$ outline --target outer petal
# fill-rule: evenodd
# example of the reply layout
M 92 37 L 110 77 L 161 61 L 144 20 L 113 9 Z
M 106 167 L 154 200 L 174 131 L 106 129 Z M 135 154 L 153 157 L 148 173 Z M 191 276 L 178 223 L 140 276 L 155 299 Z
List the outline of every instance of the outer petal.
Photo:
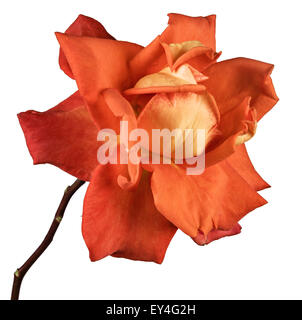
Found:
M 87 36 L 115 40 L 106 30 L 101 23 L 89 17 L 83 15 L 79 15 L 78 17 L 70 26 L 65 32 L 65 34 L 70 35 L 83 36 Z M 59 63 L 62 70 L 70 77 L 74 79 L 74 77 L 71 70 L 65 55 L 63 51 L 60 49 L 59 59 Z
M 161 165 L 154 165 L 151 185 L 155 203 L 156 206 L 161 213 L 176 226 L 190 236 L 195 238 L 201 230 L 206 237 L 212 229 L 221 230 L 229 230 L 233 228 L 241 218 L 249 212 L 260 206 L 264 205 L 266 202 L 226 161 L 206 169 L 202 175 L 198 176 L 194 176 L 186 175 L 186 172 L 177 166 Z
M 180 43 L 186 41 L 190 41 L 195 40 L 199 41 L 207 47 L 211 47 L 214 51 L 216 48 L 215 32 L 216 24 L 216 16 L 212 15 L 205 17 L 193 17 L 177 14 L 171 13 L 169 16 L 169 25 L 166 29 L 161 36 L 161 41 L 168 43 Z
M 250 108 L 250 98 L 246 97 L 240 104 L 222 115 L 220 119 L 220 123 L 217 129 L 218 133 L 212 140 L 208 146 L 206 150 L 206 156 L 205 163 L 207 167 L 215 164 L 225 159 L 235 152 L 238 143 L 244 141 L 245 136 L 249 129 L 248 124 L 250 123 L 253 116 L 253 109 Z
M 263 189 L 270 187 L 270 185 L 262 179 L 262 178 L 256 171 L 248 155 L 245 144 L 242 144 L 237 147 L 235 152 L 226 160 L 256 191 L 264 190 Z
M 197 244 L 202 245 L 208 244 L 213 241 L 217 240 L 223 237 L 231 236 L 239 234 L 241 231 L 241 227 L 238 223 L 234 225 L 234 227 L 229 230 L 224 230 L 214 229 L 211 231 L 209 233 L 206 237 L 203 233 L 204 232 L 199 231 L 196 237 L 192 239 L 197 243 Z
M 110 255 L 136 260 L 153 261 L 157 263 L 162 263 L 167 248 L 173 236 L 177 229 L 160 214 L 156 209 L 154 205 L 152 193 L 150 187 L 150 174 L 145 172 L 137 189 L 132 191 L 123 190 L 117 185 L 117 175 L 124 175 L 127 171 L 127 165 L 107 165 L 105 166 L 99 166 L 96 170 L 87 191 L 84 203 L 84 208 L 82 230 L 84 238 L 90 252 L 90 257 L 92 261 L 98 260 Z
M 27 146 L 35 164 L 49 163 L 54 165 L 82 180 L 89 180 L 91 173 L 97 165 L 97 129 L 90 117 L 82 99 L 77 92 L 57 106 L 45 112 L 37 112 L 32 110 L 18 114 L 18 117 L 26 139 Z
M 203 83 L 214 96 L 222 115 L 223 114 L 236 106 L 245 98 L 249 96 L 251 97 L 251 107 L 255 108 L 258 116 L 258 120 L 274 106 L 278 100 L 270 76 L 273 69 L 273 65 L 254 60 L 243 58 L 237 58 L 235 59 L 227 60 L 214 64 L 202 72 L 210 78 Z
M 107 88 L 115 88 L 122 90 L 132 85 L 131 80 L 129 77 L 129 69 L 128 64 L 129 60 L 141 50 L 141 46 L 131 43 L 119 41 L 95 38 L 71 36 L 56 33 L 58 40 L 71 68 L 81 94 L 89 106 L 98 102 L 99 95 L 101 91 Z
M 219 162 L 224 160 L 233 153 L 235 152 L 236 144 L 236 140 L 239 133 L 238 133 L 231 136 L 225 140 L 220 144 L 210 151 L 205 153 L 205 166 L 208 167 L 212 166 L 218 163 Z

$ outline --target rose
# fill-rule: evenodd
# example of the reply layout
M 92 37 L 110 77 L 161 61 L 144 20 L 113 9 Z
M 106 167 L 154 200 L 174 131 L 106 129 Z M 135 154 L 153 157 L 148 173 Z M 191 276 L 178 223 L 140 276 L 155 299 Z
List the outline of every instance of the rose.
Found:
M 205 244 L 222 237 L 239 233 L 241 228 L 238 222 L 244 215 L 267 202 L 256 192 L 269 186 L 256 172 L 248 156 L 244 143 L 255 134 L 257 122 L 274 106 L 278 99 L 269 76 L 274 66 L 258 61 L 242 58 L 216 62 L 220 54 L 215 52 L 215 16 L 201 17 L 190 17 L 178 14 L 170 14 L 169 27 L 145 48 L 133 43 L 118 41 L 108 34 L 102 25 L 93 19 L 80 15 L 64 34 L 56 34 L 61 47 L 59 63 L 63 71 L 77 82 L 79 91 L 55 107 L 45 112 L 28 111 L 18 115 L 31 154 L 35 164 L 50 163 L 79 178 L 90 182 L 85 198 L 82 229 L 84 238 L 90 252 L 90 258 L 94 261 L 109 255 L 139 260 L 162 262 L 169 243 L 178 228 L 190 236 L 197 244 Z M 129 129 L 142 128 L 149 132 L 153 129 L 169 128 L 192 129 L 204 129 L 206 133 L 205 160 L 206 169 L 202 175 L 187 176 L 184 166 L 173 163 L 169 165 L 114 164 L 101 165 L 97 161 L 98 143 L 96 137 L 100 129 L 109 128 L 119 132 L 119 120 L 126 120 L 130 125 Z M 200 153 L 194 139 L 194 155 L 199 157 Z M 185 141 L 176 139 L 173 146 L 182 145 Z

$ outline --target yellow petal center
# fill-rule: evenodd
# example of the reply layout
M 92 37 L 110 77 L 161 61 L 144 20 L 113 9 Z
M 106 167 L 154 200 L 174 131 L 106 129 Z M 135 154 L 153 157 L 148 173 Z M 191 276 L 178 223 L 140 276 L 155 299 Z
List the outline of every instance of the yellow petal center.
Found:
M 162 86 L 179 86 L 189 84 L 197 84 L 194 76 L 189 66 L 187 65 L 182 65 L 175 71 L 171 71 L 169 67 L 164 68 L 160 72 L 151 74 L 146 76 L 142 78 L 136 83 L 135 88 L 144 88 Z
M 161 130 L 168 129 L 171 133 L 176 129 L 178 131 L 173 139 L 171 146 L 172 153 L 176 150 L 185 149 L 188 137 L 186 133 L 186 129 L 191 129 L 192 138 L 190 138 L 191 149 L 193 153 L 192 156 L 197 156 L 201 154 L 212 137 L 219 119 L 219 115 L 214 98 L 209 93 L 205 92 L 200 94 L 190 93 L 156 94 L 139 116 L 138 123 L 139 127 L 145 129 L 151 136 L 153 128 Z M 205 139 L 201 141 L 199 128 L 204 134 Z

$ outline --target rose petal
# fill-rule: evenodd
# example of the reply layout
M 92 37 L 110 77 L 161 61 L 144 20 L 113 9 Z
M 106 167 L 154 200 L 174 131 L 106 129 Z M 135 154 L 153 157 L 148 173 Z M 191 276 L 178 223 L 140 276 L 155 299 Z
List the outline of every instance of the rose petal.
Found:
M 182 135 L 176 138 L 171 149 L 172 152 L 183 145 L 186 129 L 193 129 L 194 156 L 197 156 L 197 139 L 198 129 L 204 129 L 206 132 L 206 143 L 210 140 L 211 134 L 219 121 L 219 114 L 214 99 L 206 92 L 204 92 L 199 94 L 191 93 L 158 94 L 153 97 L 138 117 L 138 127 L 144 129 L 148 132 L 150 139 L 152 138 L 153 130 L 156 129 L 160 130 L 167 129 L 171 132 L 175 129 L 179 129 L 182 131 Z M 149 148 L 153 144 L 151 139 L 149 142 Z
M 183 65 L 177 69 L 173 71 L 168 67 L 165 68 L 156 73 L 150 74 L 143 77 L 135 84 L 135 88 L 144 88 L 158 86 L 179 86 L 189 84 L 198 84 L 194 77 L 193 73 L 187 65 Z
M 165 50 L 166 56 L 167 54 L 167 60 L 169 61 L 169 65 L 172 69 L 174 63 L 181 57 L 187 53 L 188 52 L 192 53 L 195 50 L 192 50 L 198 48 L 198 50 L 202 50 L 202 52 L 207 51 L 212 49 L 205 47 L 201 42 L 194 40 L 192 41 L 187 41 L 179 43 L 169 43 L 171 44 L 162 43 L 163 46 Z
M 241 227 L 238 223 L 236 224 L 235 224 L 233 228 L 229 230 L 225 230 L 213 229 L 213 230 L 209 232 L 207 236 L 204 235 L 203 232 L 199 231 L 196 237 L 192 239 L 199 245 L 205 245 L 210 243 L 211 242 L 222 238 L 225 237 L 236 235 L 240 233 L 242 228 Z
M 154 205 L 152 193 L 150 187 L 150 174 L 145 172 L 137 189 L 132 191 L 122 190 L 116 182 L 119 175 L 125 175 L 127 172 L 127 165 L 108 165 L 104 166 L 99 166 L 96 170 L 87 191 L 84 202 L 84 206 L 82 230 L 85 241 L 90 253 L 90 257 L 92 261 L 98 260 L 110 255 L 136 260 L 151 261 L 158 263 L 162 262 L 167 248 L 177 229 L 160 214 L 156 209 Z
M 29 151 L 35 164 L 49 163 L 54 165 L 82 180 L 90 180 L 91 173 L 97 165 L 97 129 L 92 120 L 78 92 L 76 93 L 55 107 L 45 112 L 37 112 L 32 110 L 18 114 L 19 121 L 24 133 Z
M 129 76 L 129 68 L 128 63 L 132 57 L 136 55 L 141 50 L 141 46 L 131 43 L 119 41 L 95 38 L 85 37 L 70 36 L 60 33 L 56 33 L 57 38 L 65 54 L 77 83 L 80 93 L 89 105 L 97 103 L 101 91 L 107 88 L 116 88 L 122 90 L 132 86 L 131 80 Z
M 173 68 L 177 68 L 181 65 L 185 63 L 187 63 L 200 72 L 202 72 L 207 68 L 213 64 L 216 63 L 217 59 L 221 56 L 221 52 L 216 53 L 216 52 L 211 49 L 209 49 L 195 48 L 185 54 L 178 59 L 173 66 Z
M 187 63 L 193 67 L 201 72 L 208 67 L 214 63 L 221 56 L 221 52 L 217 53 L 211 48 L 203 46 L 200 42 L 196 41 L 187 41 L 182 43 L 170 44 L 162 43 L 167 57 L 168 64 L 172 70 L 176 70 L 178 68 L 182 65 Z
M 131 59 L 129 63 L 129 67 L 131 71 L 131 76 L 134 84 L 142 77 L 146 75 L 152 73 L 157 72 L 167 66 L 168 62 L 166 57 L 165 52 L 160 40 L 160 36 L 156 37 L 150 44 L 141 50 Z
M 78 17 L 70 26 L 65 32 L 65 34 L 70 35 L 83 36 L 87 36 L 101 38 L 110 39 L 115 40 L 106 30 L 101 23 L 92 18 L 83 15 L 79 15 Z M 74 80 L 74 77 L 71 70 L 65 55 L 61 48 L 60 50 L 59 59 L 59 64 L 62 70 L 70 77 Z
M 217 128 L 217 134 L 213 137 L 206 150 L 205 161 L 206 167 L 216 164 L 216 163 L 225 159 L 229 156 L 235 151 L 236 147 L 240 142 L 244 141 L 244 137 L 246 132 L 249 128 L 247 124 L 252 118 L 251 113 L 253 113 L 250 107 L 250 97 L 246 97 L 240 104 L 222 115 L 221 116 L 219 125 Z
M 256 191 L 259 191 L 270 187 L 270 185 L 262 179 L 262 177 L 258 174 L 253 165 L 248 155 L 245 144 L 243 144 L 236 147 L 236 151 L 229 157 L 228 157 L 226 161 L 252 186 Z
M 128 126 L 128 139 L 131 131 L 137 128 L 137 122 L 135 114 L 132 107 L 128 101 L 124 98 L 122 96 L 117 90 L 113 89 L 108 89 L 103 91 L 104 100 L 114 115 L 116 117 L 122 121 L 126 121 Z M 123 188 L 128 189 L 135 187 L 138 183 L 141 175 L 141 168 L 140 163 L 135 164 L 129 160 L 128 163 L 128 171 L 130 179 L 129 181 L 125 176 L 118 176 L 119 185 Z M 125 141 L 125 147 L 130 150 L 135 143 L 136 142 L 129 141 Z M 128 160 L 130 155 L 128 154 Z
M 263 206 L 266 202 L 227 162 L 222 162 L 206 169 L 202 175 L 187 175 L 185 170 L 173 165 L 153 165 L 153 172 L 151 186 L 156 207 L 164 216 L 176 226 L 191 237 L 195 238 L 200 230 L 206 237 L 212 229 L 227 230 L 231 230 L 243 216 L 258 207 Z
M 210 78 L 203 83 L 214 97 L 222 115 L 230 110 L 240 103 L 245 97 L 251 97 L 251 107 L 255 108 L 257 112 L 257 120 L 261 119 L 265 113 L 266 113 L 275 105 L 278 100 L 270 76 L 273 69 L 273 65 L 254 60 L 243 58 L 237 58 L 235 59 L 227 60 L 214 64 L 202 72 Z
M 166 29 L 161 36 L 161 41 L 169 44 L 172 43 L 178 43 L 195 40 L 200 41 L 204 46 L 212 48 L 215 52 L 216 46 L 215 34 L 216 20 L 216 16 L 212 15 L 205 17 L 193 17 L 177 14 L 172 13 L 168 15 L 169 17 L 169 25 Z
M 183 84 L 185 85 L 169 86 L 153 86 L 142 88 L 131 88 L 124 91 L 125 96 L 126 95 L 143 95 L 161 93 L 200 93 L 205 91 L 206 87 L 202 85 Z
M 124 91 L 124 95 L 133 95 L 159 93 L 164 92 L 168 93 L 177 92 L 196 92 L 194 93 L 205 91 L 205 87 L 202 85 L 196 84 L 207 79 L 200 73 L 189 65 L 182 65 L 176 71 L 171 71 L 169 67 L 164 68 L 158 72 L 146 75 L 139 80 L 135 85 L 134 88 L 131 88 Z

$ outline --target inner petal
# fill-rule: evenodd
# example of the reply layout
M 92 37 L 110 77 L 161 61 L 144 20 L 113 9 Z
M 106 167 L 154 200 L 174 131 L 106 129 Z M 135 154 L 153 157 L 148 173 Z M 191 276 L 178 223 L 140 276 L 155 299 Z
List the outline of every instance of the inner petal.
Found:
M 180 148 L 184 149 L 184 145 L 187 137 L 186 130 L 190 128 L 193 135 L 193 156 L 197 156 L 201 154 L 205 147 L 212 137 L 218 122 L 219 122 L 219 113 L 214 98 L 206 91 L 200 94 L 188 93 L 156 94 L 145 107 L 138 119 L 138 126 L 146 130 L 151 138 L 153 135 L 152 129 L 158 129 L 160 130 L 167 129 L 171 132 L 177 128 L 177 132 L 171 143 L 171 153 Z M 205 136 L 205 145 L 200 145 L 200 139 L 198 139 L 199 129 L 204 130 Z M 149 142 L 150 148 L 152 143 L 151 139 Z M 163 150 L 161 150 L 161 154 L 164 155 Z
M 163 68 L 160 72 L 151 74 L 146 76 L 142 78 L 136 83 L 135 88 L 144 88 L 158 86 L 178 86 L 188 84 L 197 84 L 197 83 L 190 69 L 186 66 L 181 66 L 176 72 L 172 72 L 169 67 Z
M 207 79 L 204 75 L 193 68 L 186 64 L 179 67 L 176 71 L 172 71 L 169 67 L 163 68 L 160 72 L 147 75 L 139 80 L 136 84 L 134 88 L 143 88 L 165 86 L 172 86 L 193 85 L 197 85 L 198 83 Z
M 192 41 L 187 41 L 180 43 L 173 43 L 169 44 L 169 48 L 172 55 L 173 61 L 174 62 L 181 56 L 190 50 L 197 47 L 205 47 L 201 42 L 194 40 Z

